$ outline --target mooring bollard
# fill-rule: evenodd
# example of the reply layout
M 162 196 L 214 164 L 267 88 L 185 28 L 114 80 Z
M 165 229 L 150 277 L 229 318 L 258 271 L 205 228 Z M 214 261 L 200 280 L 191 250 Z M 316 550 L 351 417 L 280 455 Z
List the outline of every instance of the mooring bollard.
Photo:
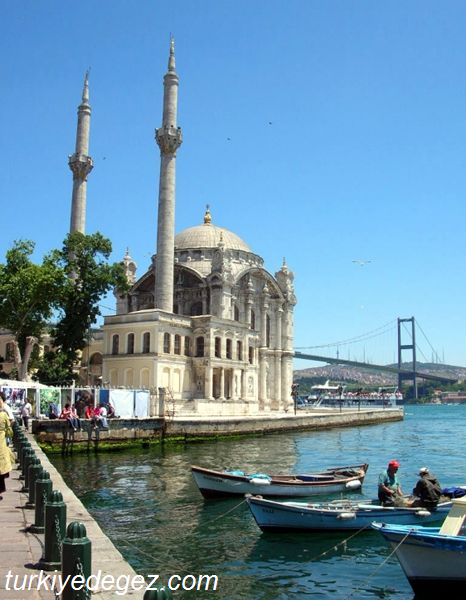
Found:
M 26 441 L 22 446 L 20 451 L 19 458 L 19 469 L 21 470 L 21 474 L 20 478 L 24 478 L 23 469 L 24 462 L 26 453 L 29 450 L 33 451 L 31 445 L 29 441 Z
M 28 465 L 25 472 L 24 487 L 23 485 L 22 491 L 29 494 L 30 484 L 30 477 L 32 473 L 32 471 L 31 467 L 35 466 L 38 464 L 40 464 L 40 460 L 37 458 L 35 454 L 29 459 Z
M 22 474 L 19 479 L 23 479 L 25 482 L 23 489 L 20 491 L 28 491 L 24 488 L 26 487 L 26 482 L 29 464 L 36 456 L 34 450 L 30 447 L 24 454 L 23 464 L 21 469 L 22 473 Z
M 43 469 L 42 465 L 39 459 L 36 459 L 38 463 L 33 463 L 29 465 L 28 472 L 28 479 L 29 497 L 25 507 L 29 508 L 33 508 L 35 504 L 35 485 L 37 480 L 42 475 Z
M 16 452 L 19 453 L 20 450 L 23 443 L 27 441 L 26 437 L 22 432 L 18 432 L 13 425 L 13 445 Z
M 91 597 L 91 591 L 86 587 L 86 583 L 91 574 L 91 541 L 87 538 L 85 525 L 79 522 L 71 522 L 67 528 L 66 536 L 63 540 L 62 553 L 62 581 L 65 581 L 69 575 L 69 580 L 62 592 L 61 596 L 61 600 L 84 600 Z M 79 589 L 73 589 L 70 582 L 74 579 L 74 587 Z
M 144 593 L 143 600 L 172 600 L 173 596 L 171 590 L 168 588 L 163 586 L 163 587 L 156 589 L 148 590 Z
M 62 493 L 55 490 L 51 492 L 50 497 L 45 504 L 45 524 L 44 547 L 44 555 L 39 561 L 39 568 L 45 571 L 59 569 L 61 565 L 62 542 L 65 535 L 66 523 L 66 505 L 63 501 Z
M 45 528 L 44 526 L 45 518 L 45 504 L 50 498 L 52 491 L 53 485 L 48 472 L 43 469 L 40 476 L 35 483 L 35 517 L 34 524 L 29 527 L 29 530 L 34 533 L 43 533 Z

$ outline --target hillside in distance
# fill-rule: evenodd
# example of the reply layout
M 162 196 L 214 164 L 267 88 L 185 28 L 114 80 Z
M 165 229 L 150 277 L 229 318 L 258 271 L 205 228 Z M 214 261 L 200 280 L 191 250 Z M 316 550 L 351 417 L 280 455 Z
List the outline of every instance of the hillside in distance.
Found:
M 297 370 L 294 371 L 294 381 L 298 383 L 300 380 L 313 379 L 318 379 L 352 383 L 356 383 L 369 386 L 384 386 L 397 385 L 398 380 L 395 374 L 374 371 L 358 367 L 341 365 L 326 365 L 328 366 L 315 367 Z M 435 375 L 450 377 L 462 381 L 466 379 L 466 367 L 461 367 L 435 363 L 424 363 L 416 362 L 417 371 Z M 411 370 L 411 363 L 403 363 L 403 369 Z M 397 368 L 397 365 L 391 364 L 386 366 Z

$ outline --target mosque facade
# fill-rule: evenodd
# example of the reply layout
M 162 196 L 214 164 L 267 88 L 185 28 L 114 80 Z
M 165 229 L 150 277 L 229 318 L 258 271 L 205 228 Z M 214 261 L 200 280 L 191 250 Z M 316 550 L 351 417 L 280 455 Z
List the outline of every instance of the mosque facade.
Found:
M 147 271 L 141 277 L 136 277 L 136 265 L 128 254 L 123 259 L 131 289 L 125 294 L 116 293 L 116 315 L 106 317 L 103 328 L 103 382 L 113 386 L 148 388 L 169 398 L 178 414 L 219 415 L 241 415 L 275 411 L 288 411 L 292 405 L 293 312 L 296 302 L 292 273 L 284 262 L 274 276 L 265 269 L 263 259 L 252 251 L 248 244 L 232 231 L 217 225 L 207 206 L 202 223 L 175 234 L 176 154 L 182 143 L 182 133 L 177 124 L 177 110 L 179 79 L 176 71 L 174 44 L 172 39 L 167 72 L 164 77 L 163 126 L 156 130 L 156 140 L 160 148 L 160 171 L 157 236 L 157 251 Z
M 294 275 L 284 262 L 274 276 L 265 268 L 263 259 L 240 237 L 226 228 L 218 226 L 208 206 L 200 224 L 175 234 L 176 154 L 182 143 L 182 131 L 177 125 L 179 77 L 176 71 L 174 43 L 172 39 L 164 85 L 162 126 L 156 130 L 156 141 L 160 149 L 160 171 L 156 252 L 147 271 L 138 278 L 136 265 L 127 252 L 123 262 L 130 287 L 128 292 L 115 291 L 117 314 L 105 317 L 102 332 L 94 332 L 91 343 L 83 352 L 80 375 L 86 385 L 150 389 L 153 395 L 171 404 L 176 415 L 237 416 L 290 411 L 294 403 L 291 396 L 293 348 Z M 93 167 L 92 158 L 88 155 L 91 112 L 87 74 L 79 108 L 75 153 L 68 158 L 73 180 L 70 230 L 85 233 L 87 178 Z

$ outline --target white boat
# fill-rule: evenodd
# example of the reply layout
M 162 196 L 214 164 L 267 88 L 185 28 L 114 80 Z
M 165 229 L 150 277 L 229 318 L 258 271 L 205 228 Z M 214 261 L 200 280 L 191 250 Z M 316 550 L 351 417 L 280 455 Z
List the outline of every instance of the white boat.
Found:
M 311 386 L 311 392 L 304 401 L 298 404 L 298 408 L 319 408 L 348 406 L 353 407 L 361 404 L 368 405 L 388 407 L 397 405 L 397 402 L 403 401 L 403 396 L 396 387 L 379 387 L 377 391 L 370 391 L 361 389 L 354 391 L 348 391 L 345 385 L 341 384 L 331 384 L 329 379 L 324 384 Z
M 356 501 L 348 499 L 335 500 L 331 502 L 309 503 L 289 501 L 274 501 L 250 495 L 246 500 L 257 524 L 262 531 L 324 531 L 358 530 L 370 526 L 373 521 L 386 521 L 399 524 L 430 523 L 437 522 L 444 519 L 452 505 L 451 501 L 441 503 L 433 510 L 420 507 L 416 508 L 404 507 L 381 507 L 377 500 L 363 500 Z
M 466 532 L 464 528 L 464 523 L 466 515 L 466 497 L 452 500 L 452 507 L 441 528 L 433 527 L 413 527 L 379 523 L 375 523 L 371 526 L 381 533 L 393 549 L 408 580 L 415 593 L 424 594 L 423 597 L 429 598 L 436 594 L 443 598 L 450 592 L 464 592 L 466 581 Z
M 360 489 L 368 468 L 368 464 L 362 464 L 329 468 L 317 473 L 284 475 L 271 475 L 263 473 L 248 474 L 237 470 L 231 470 L 217 471 L 196 466 L 191 467 L 194 479 L 204 497 L 209 498 L 235 495 L 258 494 L 265 496 L 288 497 L 299 497 L 323 494 L 346 492 Z

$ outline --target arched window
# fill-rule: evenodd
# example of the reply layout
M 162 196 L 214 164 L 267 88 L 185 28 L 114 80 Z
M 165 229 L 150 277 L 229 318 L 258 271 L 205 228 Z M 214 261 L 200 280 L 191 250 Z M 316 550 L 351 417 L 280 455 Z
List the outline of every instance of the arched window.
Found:
M 124 385 L 127 387 L 133 387 L 134 383 L 134 374 L 133 369 L 129 368 L 131 369 L 126 369 L 124 375 L 124 381 L 125 381 Z
M 142 352 L 145 353 L 149 353 L 150 351 L 150 332 L 145 332 L 143 335 L 143 339 Z
M 170 345 L 171 347 L 170 340 L 170 335 L 169 333 L 165 333 L 163 339 L 163 352 L 166 353 L 170 353 L 171 350 Z
M 119 354 L 119 336 L 120 335 L 116 334 L 112 336 L 112 354 L 115 355 Z
M 215 340 L 215 357 L 220 358 L 221 358 L 221 339 L 220 337 L 216 337 Z
M 237 341 L 237 359 L 238 361 L 242 361 L 243 360 L 242 353 L 242 343 L 241 341 Z
M 127 339 L 127 354 L 134 354 L 134 333 L 129 333 Z
M 187 335 L 184 339 L 184 352 L 185 356 L 190 356 L 191 354 L 191 341 L 189 337 Z
M 140 370 L 140 384 L 142 389 L 147 389 L 150 387 L 149 384 L 149 369 L 145 368 Z
M 226 358 L 228 359 L 232 359 L 232 341 L 231 339 L 227 339 L 226 342 Z
M 177 334 L 176 334 L 174 338 L 174 353 L 180 355 L 181 353 L 181 336 Z
M 254 310 L 251 310 L 251 317 L 250 326 L 253 331 L 256 327 L 256 321 L 255 314 Z
M 201 336 L 197 338 L 196 339 L 196 357 L 203 357 L 204 355 L 204 338 L 205 337 Z
M 234 308 L 234 319 L 235 321 L 239 321 L 240 319 L 240 315 L 238 306 L 235 303 Z
M 249 362 L 250 364 L 254 364 L 254 349 L 251 345 L 249 348 Z

